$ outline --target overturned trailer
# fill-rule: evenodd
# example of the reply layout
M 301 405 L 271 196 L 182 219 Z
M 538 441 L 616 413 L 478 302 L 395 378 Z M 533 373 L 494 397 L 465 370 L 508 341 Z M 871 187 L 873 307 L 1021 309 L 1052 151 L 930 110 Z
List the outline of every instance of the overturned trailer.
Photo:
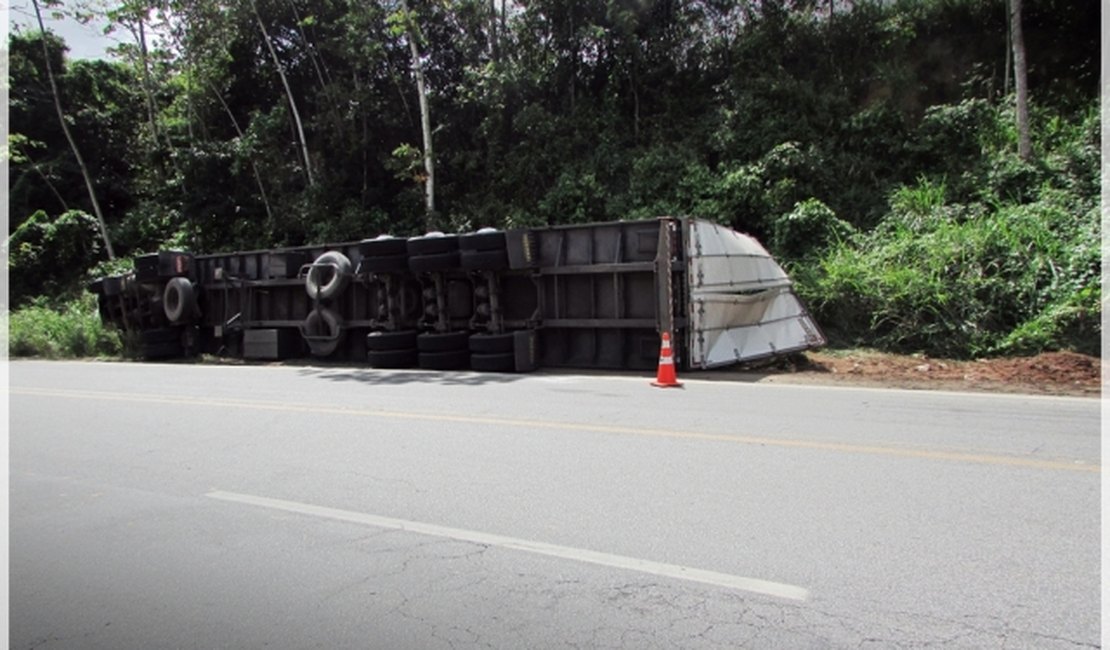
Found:
M 793 291 L 790 278 L 755 239 L 719 225 L 698 219 L 669 217 L 650 220 L 455 234 L 432 233 L 408 239 L 383 236 L 358 242 L 205 255 L 168 250 L 137 258 L 133 272 L 92 282 L 103 322 L 119 327 L 144 358 L 161 359 L 205 353 L 260 360 L 314 357 L 385 368 L 468 369 L 519 373 L 541 367 L 653 370 L 659 360 L 660 332 L 672 332 L 674 361 L 683 369 L 704 369 L 799 351 L 825 344 L 822 332 Z

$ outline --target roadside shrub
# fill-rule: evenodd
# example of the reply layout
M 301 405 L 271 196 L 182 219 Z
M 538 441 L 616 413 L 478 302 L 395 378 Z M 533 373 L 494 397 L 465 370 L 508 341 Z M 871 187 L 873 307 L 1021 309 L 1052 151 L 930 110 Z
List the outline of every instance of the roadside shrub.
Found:
M 96 219 L 83 211 L 70 210 L 54 219 L 41 210 L 34 213 L 12 233 L 9 242 L 9 284 L 11 304 L 16 307 L 27 303 L 34 295 L 56 295 L 80 279 L 88 268 L 94 264 L 99 256 L 101 239 Z
M 1099 355 L 1100 286 L 1092 284 L 1074 293 L 1068 294 L 1050 304 L 1034 316 L 1017 327 L 999 343 L 995 351 L 1007 355 L 1034 354 L 1043 350 L 1068 349 L 1087 354 Z
M 9 327 L 9 355 L 15 357 L 69 358 L 113 356 L 121 352 L 122 346 L 119 333 L 104 327 L 98 315 L 95 296 L 86 293 L 78 299 L 57 307 L 49 305 L 44 299 L 34 299 L 30 304 L 10 314 Z
M 867 343 L 894 352 L 919 352 L 955 358 L 1011 353 L 1030 353 L 1063 348 L 1087 351 L 1098 350 L 1100 333 L 1098 213 L 1096 207 L 1077 215 L 1069 209 L 1063 193 L 1043 192 L 1043 199 L 1032 204 L 1004 206 L 989 212 L 984 206 L 947 205 L 938 201 L 937 189 L 922 181 L 917 188 L 903 188 L 892 195 L 892 211 L 876 230 L 833 247 L 814 264 L 797 275 L 801 290 L 830 334 L 849 344 Z

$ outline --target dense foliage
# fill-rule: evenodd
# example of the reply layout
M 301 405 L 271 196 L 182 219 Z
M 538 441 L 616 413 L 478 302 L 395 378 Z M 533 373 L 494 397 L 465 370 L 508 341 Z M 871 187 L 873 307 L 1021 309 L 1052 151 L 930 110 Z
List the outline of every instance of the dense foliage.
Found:
M 178 245 L 200 252 L 370 237 L 378 234 L 597 221 L 690 213 L 755 234 L 790 266 L 821 325 L 839 342 L 956 356 L 1029 352 L 1063 347 L 1096 351 L 1099 334 L 1097 51 L 1099 7 L 1094 0 L 1027 3 L 1024 19 L 1033 103 L 1034 161 L 1017 158 L 1008 69 L 1005 0 L 764 0 L 410 1 L 411 15 L 391 0 L 128 0 L 108 14 L 117 31 L 137 37 L 112 62 L 68 61 L 57 37 L 46 37 L 69 117 L 94 177 L 116 249 L 124 255 Z M 13 304 L 61 291 L 104 257 L 91 222 L 72 210 L 87 210 L 87 195 L 55 119 L 38 33 L 11 37 L 11 260 Z M 417 37 L 434 128 L 437 214 L 424 214 L 421 128 L 408 37 Z

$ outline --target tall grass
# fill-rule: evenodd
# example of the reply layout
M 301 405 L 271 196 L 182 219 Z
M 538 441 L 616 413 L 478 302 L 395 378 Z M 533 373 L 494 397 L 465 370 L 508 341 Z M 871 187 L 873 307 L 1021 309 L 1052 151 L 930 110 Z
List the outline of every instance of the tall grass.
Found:
M 1058 203 L 1049 191 L 1040 202 L 1007 206 L 984 212 L 982 206 L 934 204 L 929 210 L 893 211 L 876 230 L 835 245 L 812 264 L 797 268 L 800 289 L 816 311 L 819 320 L 840 342 L 869 345 L 897 352 L 922 352 L 957 358 L 1070 349 L 1090 353 L 1098 352 L 1100 333 L 1098 208 L 1076 215 Z M 935 201 L 935 186 L 921 189 L 930 197 L 916 206 Z M 903 201 L 911 191 L 905 188 L 897 193 Z
M 52 305 L 42 299 L 33 300 L 30 304 L 10 314 L 9 319 L 9 354 L 13 357 L 68 358 L 91 357 L 106 357 L 119 355 L 122 349 L 121 339 L 118 332 L 107 328 L 102 324 L 97 311 L 96 298 L 90 294 L 85 294 L 69 302 L 59 305 Z

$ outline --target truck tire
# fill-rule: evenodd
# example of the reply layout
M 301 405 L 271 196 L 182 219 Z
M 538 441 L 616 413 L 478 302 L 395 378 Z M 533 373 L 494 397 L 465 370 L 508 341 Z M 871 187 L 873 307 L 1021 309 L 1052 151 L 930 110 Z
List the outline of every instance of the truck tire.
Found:
M 358 244 L 358 248 L 360 253 L 363 258 L 374 257 L 386 257 L 403 256 L 407 255 L 407 240 L 402 238 L 397 238 L 387 235 L 382 235 L 376 238 L 364 240 Z
M 307 273 L 305 280 L 305 288 L 310 298 L 330 299 L 340 294 L 345 288 L 352 270 L 352 265 L 349 259 L 343 253 L 336 251 L 328 251 L 319 256 Z
M 508 255 L 506 250 L 475 251 L 463 250 L 460 255 L 460 266 L 466 270 L 501 270 L 509 267 Z
M 436 370 L 451 370 L 464 369 L 468 367 L 470 360 L 470 352 L 464 349 L 441 352 L 420 352 L 418 356 L 418 363 L 421 369 Z
M 172 327 L 143 330 L 139 334 L 139 341 L 141 345 L 151 345 L 174 342 L 179 342 L 181 335 L 181 329 Z
M 470 359 L 471 369 L 483 372 L 515 372 L 515 354 L 511 353 L 485 354 L 472 354 Z
M 469 333 L 464 331 L 459 332 L 439 333 L 428 333 L 422 334 L 417 337 L 417 349 L 421 352 L 428 352 L 433 353 L 442 352 L 465 351 L 469 353 L 468 345 Z
M 381 331 L 371 332 L 366 339 L 366 346 L 369 351 L 394 351 L 411 349 L 415 350 L 417 345 L 417 330 L 403 330 L 401 331 Z
M 141 346 L 141 352 L 143 357 L 149 360 L 173 358 L 178 357 L 182 355 L 182 346 L 178 343 L 161 343 L 159 344 L 150 344 Z
M 505 250 L 507 247 L 505 232 L 487 227 L 476 232 L 459 236 L 459 249 L 466 251 L 484 251 Z
M 124 276 L 112 276 L 103 278 L 104 281 L 103 286 L 105 296 L 112 297 L 122 294 L 124 290 Z
M 421 256 L 441 254 L 459 250 L 459 239 L 457 235 L 446 235 L 441 232 L 433 232 L 420 237 L 416 237 L 412 238 L 407 241 L 407 251 L 410 256 Z
M 469 349 L 472 353 L 479 354 L 499 354 L 512 353 L 514 349 L 514 336 L 511 332 L 506 334 L 475 334 L 469 337 L 468 342 Z
M 139 335 L 139 350 L 142 357 L 146 359 L 163 359 L 181 356 L 183 352 L 182 345 L 182 329 L 169 327 L 141 331 Z
M 372 350 L 367 353 L 367 358 L 369 365 L 375 368 L 391 369 L 408 368 L 415 366 L 418 362 L 418 351 L 414 348 L 409 349 L 389 350 Z
M 175 277 L 168 281 L 163 293 L 163 307 L 166 318 L 172 323 L 178 323 L 184 320 L 193 313 L 196 298 L 193 285 L 187 278 Z
M 199 326 L 188 326 L 181 329 L 180 342 L 182 349 L 182 355 L 186 357 L 194 357 L 198 355 L 202 348 L 202 334 Z
M 408 254 L 401 254 L 399 255 L 373 257 L 364 257 L 361 262 L 361 271 L 371 273 L 399 273 L 409 271 Z
M 422 273 L 449 270 L 459 267 L 459 251 L 424 255 L 415 255 L 408 258 L 408 265 L 411 270 L 416 273 Z

